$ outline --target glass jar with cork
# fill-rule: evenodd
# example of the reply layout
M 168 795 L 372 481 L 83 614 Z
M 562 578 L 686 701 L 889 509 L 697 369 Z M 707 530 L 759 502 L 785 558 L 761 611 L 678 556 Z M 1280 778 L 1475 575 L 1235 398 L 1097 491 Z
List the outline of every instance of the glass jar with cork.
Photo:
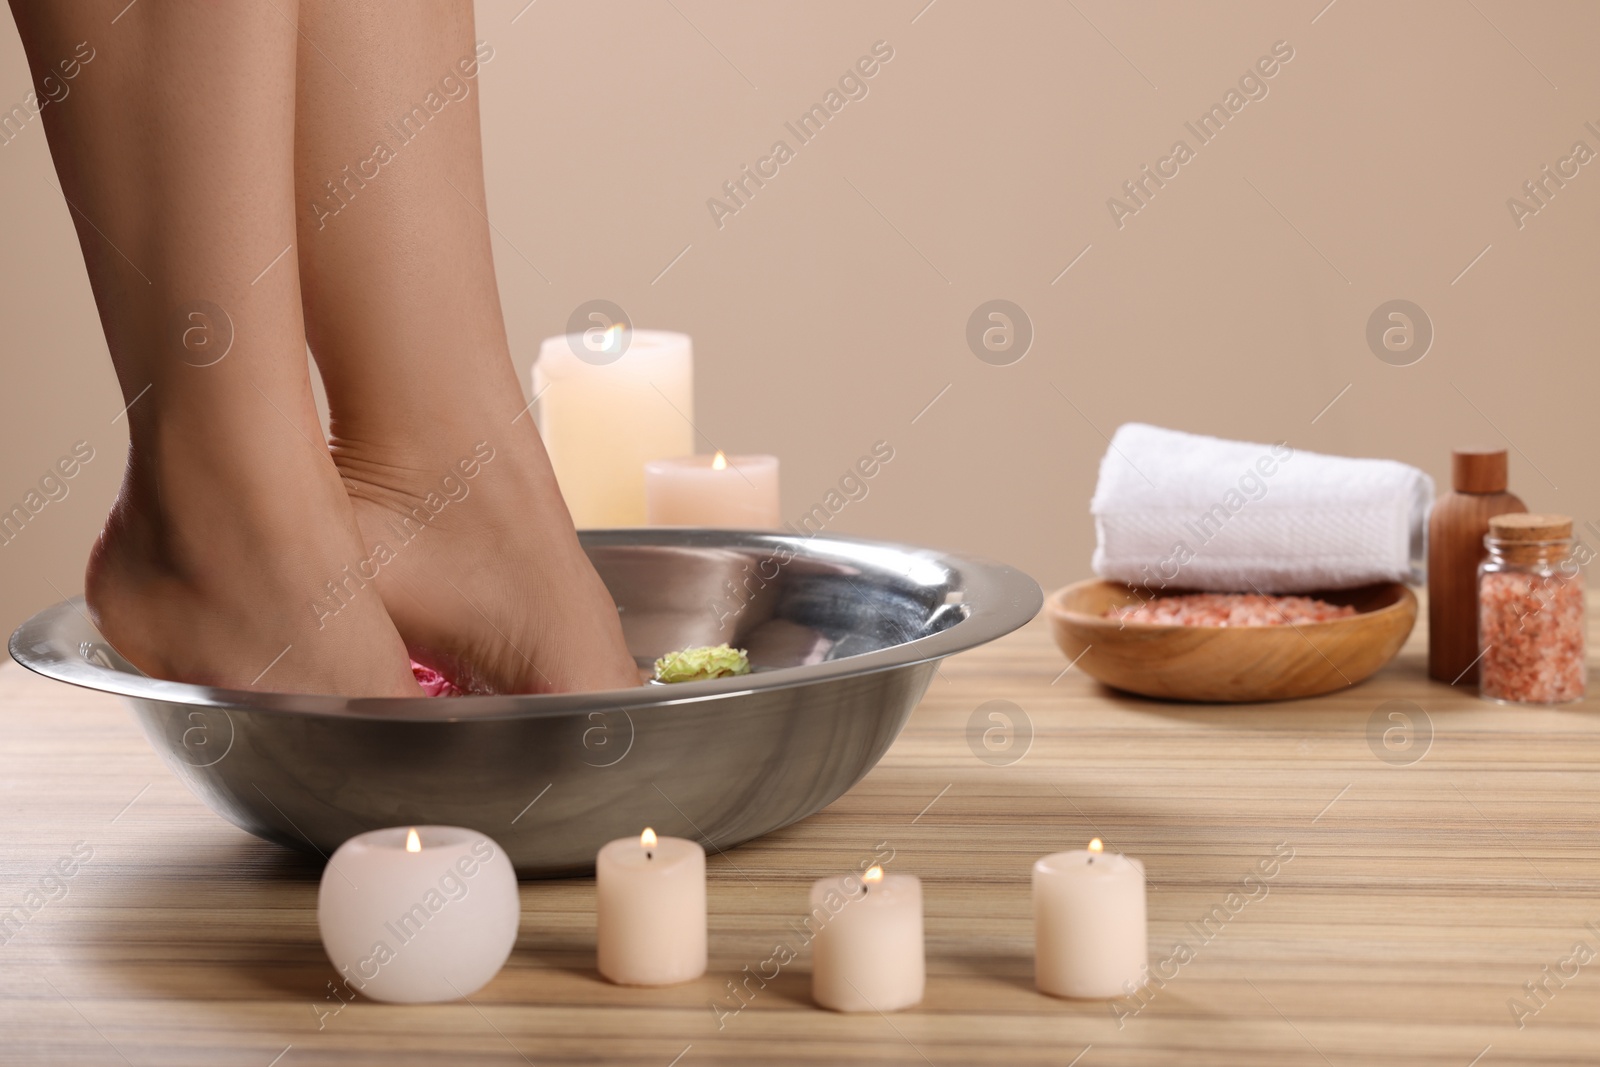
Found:
M 1580 556 L 1575 551 L 1570 517 L 1521 513 L 1492 516 L 1484 542 L 1489 554 L 1478 570 L 1480 663 L 1479 688 L 1483 698 L 1502 703 L 1558 704 L 1582 699 L 1586 689 L 1585 644 L 1585 598 Z

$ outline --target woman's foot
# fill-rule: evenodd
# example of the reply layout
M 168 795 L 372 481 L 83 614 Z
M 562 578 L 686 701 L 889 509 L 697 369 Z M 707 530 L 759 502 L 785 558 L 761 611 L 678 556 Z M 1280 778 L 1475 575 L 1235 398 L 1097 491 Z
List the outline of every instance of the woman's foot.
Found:
M 471 418 L 444 411 L 400 440 L 376 441 L 341 435 L 336 412 L 333 453 L 355 511 L 384 603 L 414 658 L 471 692 L 558 692 L 600 690 L 641 684 L 612 599 L 581 548 L 530 416 L 513 422 L 517 404 L 469 405 L 464 400 L 452 406 Z
M 85 594 L 94 621 L 107 641 L 132 663 L 154 677 L 226 688 L 364 696 L 420 696 L 403 644 L 375 589 L 360 579 L 361 544 L 349 502 L 329 458 L 301 440 L 291 440 L 274 452 L 262 447 L 200 449 L 175 441 L 178 460 L 165 462 L 134 452 L 118 499 L 89 560 Z M 288 427 L 274 428 L 280 440 Z
M 306 329 L 332 412 L 333 453 L 351 498 L 384 603 L 415 658 L 471 691 L 532 692 L 595 690 L 640 684 L 614 605 L 580 546 L 530 416 L 519 417 L 524 399 L 511 361 L 494 270 L 474 78 L 493 52 L 477 41 L 471 4 L 410 5 L 406 19 L 395 19 L 385 5 L 302 0 L 299 17 L 304 40 L 318 43 L 299 63 L 294 152 L 299 234 L 296 246 Z M 331 193 L 330 175 L 347 174 L 352 144 L 364 144 L 412 105 L 419 85 L 439 71 L 457 71 L 463 88 L 379 180 L 352 181 Z M 345 72 L 364 87 L 349 93 Z

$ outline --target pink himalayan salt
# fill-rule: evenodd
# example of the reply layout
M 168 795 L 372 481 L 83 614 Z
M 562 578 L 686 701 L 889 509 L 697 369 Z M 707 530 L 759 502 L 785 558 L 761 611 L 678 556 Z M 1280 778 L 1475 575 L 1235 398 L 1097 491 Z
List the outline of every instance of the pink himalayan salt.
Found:
M 1558 703 L 1581 699 L 1585 692 L 1585 612 L 1583 587 L 1577 582 L 1557 576 L 1541 576 L 1513 571 L 1484 573 L 1480 583 L 1480 647 L 1484 649 L 1480 665 L 1480 693 L 1491 699 L 1523 703 Z
M 1133 623 L 1219 627 L 1269 626 L 1320 622 L 1355 615 L 1355 609 L 1347 605 L 1336 605 L 1311 597 L 1245 594 L 1198 593 L 1168 596 L 1137 604 L 1111 607 L 1105 613 L 1106 617 Z
M 439 672 L 412 661 L 411 667 L 415 680 L 429 697 L 450 697 L 466 695 Z

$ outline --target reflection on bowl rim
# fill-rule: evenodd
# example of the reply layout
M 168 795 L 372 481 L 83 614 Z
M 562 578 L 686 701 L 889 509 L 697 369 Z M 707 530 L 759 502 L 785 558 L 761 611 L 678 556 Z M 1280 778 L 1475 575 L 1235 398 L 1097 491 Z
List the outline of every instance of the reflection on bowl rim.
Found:
M 586 712 L 645 711 L 687 703 L 723 699 L 757 691 L 787 689 L 931 661 L 984 644 L 1019 627 L 1037 614 L 1044 597 L 1036 582 L 1013 567 L 979 558 L 890 543 L 824 534 L 796 536 L 769 531 L 704 530 L 691 528 L 635 528 L 579 531 L 580 541 L 593 546 L 639 546 L 641 533 L 662 545 L 725 547 L 722 542 L 735 538 L 738 546 L 800 547 L 794 558 L 856 560 L 887 553 L 903 553 L 938 569 L 941 578 L 948 566 L 961 571 L 964 618 L 938 632 L 878 650 L 819 663 L 765 670 L 741 676 L 673 684 L 674 697 L 664 699 L 660 685 L 580 693 L 348 698 L 329 695 L 227 689 L 170 681 L 92 663 L 78 649 L 65 659 L 42 652 L 56 623 L 73 612 L 85 618 L 81 595 L 42 610 L 23 623 L 12 635 L 8 646 L 14 659 L 35 673 L 76 686 L 121 697 L 183 705 L 302 716 L 424 722 L 534 718 Z M 1031 587 L 1032 607 L 1019 622 L 1019 606 L 1005 601 Z

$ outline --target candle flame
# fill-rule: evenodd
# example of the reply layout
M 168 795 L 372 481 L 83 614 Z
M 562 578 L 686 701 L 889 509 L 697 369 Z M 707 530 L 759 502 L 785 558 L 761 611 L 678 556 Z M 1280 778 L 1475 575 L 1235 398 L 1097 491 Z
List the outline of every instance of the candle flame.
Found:
M 710 467 L 714 470 L 724 470 L 728 466 L 725 454 L 719 449 L 715 454 Z
M 882 881 L 884 877 L 884 872 L 880 865 L 871 867 L 863 873 L 862 878 L 863 882 L 870 884 L 874 884 Z
M 653 829 L 646 827 L 642 833 L 640 839 L 641 847 L 645 849 L 652 849 L 656 847 L 658 840 L 657 836 Z
M 407 852 L 415 853 L 421 851 L 421 843 L 417 830 L 413 827 L 408 830 L 405 846 Z
M 1103 851 L 1103 843 L 1100 838 L 1096 837 L 1090 841 L 1087 847 L 1090 852 L 1099 854 Z

